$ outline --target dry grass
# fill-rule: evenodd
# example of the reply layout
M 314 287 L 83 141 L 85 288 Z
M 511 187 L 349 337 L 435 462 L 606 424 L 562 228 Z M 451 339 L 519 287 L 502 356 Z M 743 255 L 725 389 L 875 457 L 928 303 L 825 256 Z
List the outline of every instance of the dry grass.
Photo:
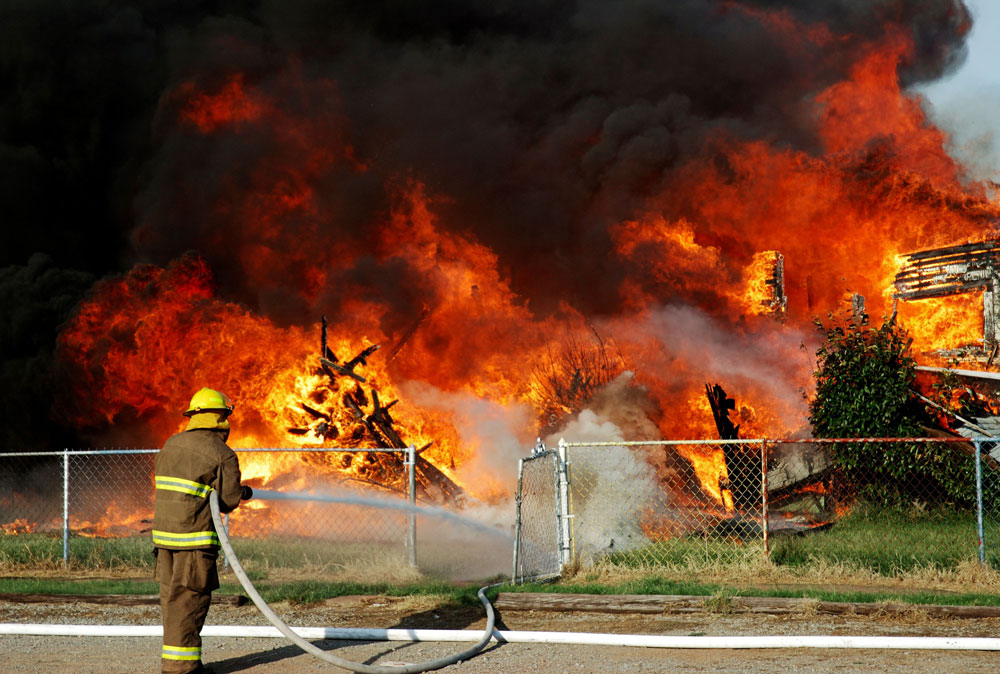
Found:
M 262 573 L 269 582 L 310 581 L 320 579 L 324 582 L 335 583 L 376 584 L 376 583 L 409 584 L 426 580 L 419 569 L 382 560 L 357 560 L 343 564 L 314 565 L 291 569 L 287 568 L 255 569 L 256 573 Z
M 67 565 L 61 559 L 28 564 L 21 564 L 6 562 L 0 563 L 0 577 L 19 578 L 69 579 L 78 580 L 150 580 L 152 576 L 152 566 L 123 565 L 119 566 L 93 566 L 76 561 L 72 561 Z
M 813 599 L 808 601 L 804 602 L 793 609 L 794 614 L 804 617 L 809 617 L 818 615 L 819 613 L 818 609 L 820 601 L 817 599 Z
M 700 583 L 722 585 L 736 588 L 819 587 L 837 591 L 867 591 L 985 593 L 1000 593 L 1000 571 L 985 567 L 974 561 L 964 562 L 952 570 L 933 568 L 918 568 L 894 577 L 886 577 L 857 566 L 817 559 L 805 567 L 787 567 L 775 565 L 761 555 L 729 563 L 695 561 L 681 565 L 645 565 L 624 567 L 605 564 L 579 570 L 565 578 L 566 582 L 589 583 L 616 585 L 654 577 L 677 581 L 696 580 Z

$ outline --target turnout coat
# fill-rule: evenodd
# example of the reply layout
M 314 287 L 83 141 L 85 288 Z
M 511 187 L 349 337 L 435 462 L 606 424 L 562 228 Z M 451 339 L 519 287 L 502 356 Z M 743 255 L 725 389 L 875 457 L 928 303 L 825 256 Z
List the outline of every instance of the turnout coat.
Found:
M 217 549 L 220 544 L 212 519 L 208 496 L 213 489 L 218 492 L 220 509 L 223 513 L 233 511 L 239 504 L 242 491 L 240 469 L 237 456 L 224 441 L 222 432 L 210 429 L 194 429 L 181 432 L 168 439 L 155 459 L 155 481 L 156 493 L 152 536 L 154 547 L 177 550 Z

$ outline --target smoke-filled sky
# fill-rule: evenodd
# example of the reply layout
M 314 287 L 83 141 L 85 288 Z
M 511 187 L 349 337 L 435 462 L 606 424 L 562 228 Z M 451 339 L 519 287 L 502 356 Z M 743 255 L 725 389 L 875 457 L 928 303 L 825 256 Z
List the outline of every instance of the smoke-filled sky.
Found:
M 192 250 L 208 263 L 222 296 L 280 324 L 310 324 L 322 313 L 336 317 L 352 299 L 385 302 L 384 333 L 397 334 L 435 298 L 426 275 L 389 253 L 377 226 L 400 210 L 400 197 L 419 183 L 442 230 L 482 244 L 495 254 L 497 271 L 536 316 L 570 307 L 588 317 L 619 312 L 627 263 L 609 253 L 614 225 L 665 207 L 672 219 L 697 218 L 702 206 L 671 194 L 711 138 L 732 137 L 813 155 L 823 152 L 814 97 L 845 77 L 865 47 L 897 32 L 913 43 L 898 72 L 904 86 L 920 86 L 955 71 L 965 58 L 970 15 L 959 0 L 747 0 L 740 2 L 693 0 L 547 0 L 400 2 L 147 0 L 129 5 L 48 0 L 4 0 L 0 10 L 0 211 L 4 219 L 0 252 L 1 443 L 23 445 L 63 440 L 72 429 L 53 430 L 47 403 L 61 384 L 52 357 L 55 335 L 91 282 L 143 263 L 165 266 Z M 715 232 L 711 241 L 743 267 L 750 259 L 735 238 Z M 722 176 L 738 173 L 723 155 L 706 156 Z M 716 297 L 704 292 L 691 300 L 710 306 Z M 672 283 L 662 300 L 683 293 Z
M 1000 104 L 1000 4 L 987 0 L 969 0 L 968 4 L 974 23 L 967 41 L 968 58 L 954 72 L 918 88 L 930 102 L 929 111 L 933 120 L 950 135 L 949 150 L 969 168 L 977 179 L 1000 181 L 1000 124 L 997 113 Z

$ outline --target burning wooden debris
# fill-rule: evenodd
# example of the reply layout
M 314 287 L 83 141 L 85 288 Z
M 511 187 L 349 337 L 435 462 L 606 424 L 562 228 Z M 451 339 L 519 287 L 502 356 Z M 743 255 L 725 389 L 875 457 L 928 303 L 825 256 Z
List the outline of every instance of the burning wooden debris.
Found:
M 998 269 L 1000 261 L 1000 240 L 989 240 L 981 242 L 921 251 L 908 255 L 904 266 L 896 275 L 894 281 L 894 298 L 900 301 L 909 301 L 950 296 L 983 290 L 983 346 L 974 345 L 960 349 L 939 352 L 943 356 L 976 361 L 994 360 L 1000 340 L 1000 291 Z
M 773 315 L 783 320 L 787 313 L 787 297 L 785 293 L 784 274 L 784 255 L 776 251 L 769 251 L 768 255 L 773 255 L 771 272 L 763 282 L 769 292 L 769 297 L 761 301 L 762 305 Z
M 367 379 L 358 371 L 381 346 L 375 344 L 368 346 L 348 360 L 342 362 L 327 344 L 327 321 L 323 316 L 318 367 L 329 378 L 323 390 L 314 391 L 309 402 L 300 402 L 300 407 L 312 419 L 307 425 L 288 428 L 288 432 L 297 436 L 311 436 L 329 440 L 340 438 L 344 447 L 389 448 L 405 449 L 410 446 L 396 428 L 390 411 L 399 401 L 382 402 L 375 387 L 366 387 Z M 350 479 L 381 488 L 401 492 L 407 489 L 405 454 L 364 452 L 360 471 L 354 454 L 339 455 L 343 468 L 355 467 Z M 418 496 L 436 502 L 453 503 L 460 502 L 464 496 L 464 490 L 422 455 L 432 444 L 428 444 L 416 450 L 415 474 Z M 328 460 L 309 456 L 308 460 Z
M 740 512 L 759 510 L 761 499 L 760 479 L 761 473 L 761 461 L 760 452 L 756 448 L 735 444 L 726 444 L 722 446 L 727 475 L 720 478 L 720 490 L 727 491 L 731 494 L 733 505 Z M 739 439 L 739 425 L 732 422 L 729 417 L 729 411 L 735 410 L 736 401 L 728 397 L 720 385 L 706 385 L 706 392 L 719 434 L 721 439 L 730 440 Z
M 829 484 L 832 465 L 828 455 L 821 446 L 802 443 L 769 448 L 767 479 L 767 490 L 770 515 L 768 524 L 772 531 L 796 531 L 813 530 L 830 526 L 829 517 L 833 507 Z M 759 523 L 752 521 L 762 513 L 762 458 L 759 447 L 735 444 L 725 444 L 723 450 L 726 473 L 720 479 L 720 490 L 730 493 L 734 512 L 732 518 L 717 523 L 716 530 L 737 535 L 758 535 Z M 736 409 L 736 403 L 718 384 L 706 385 L 706 392 L 721 440 L 738 440 L 740 426 L 729 419 L 729 412 Z M 790 519 L 782 514 L 781 509 L 809 515 Z

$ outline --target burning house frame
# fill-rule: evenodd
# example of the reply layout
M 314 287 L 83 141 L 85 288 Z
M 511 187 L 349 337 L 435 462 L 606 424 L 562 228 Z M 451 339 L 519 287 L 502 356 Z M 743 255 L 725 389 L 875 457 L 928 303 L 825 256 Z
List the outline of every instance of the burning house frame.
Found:
M 983 292 L 983 323 L 982 344 L 937 351 L 938 356 L 960 360 L 981 363 L 988 367 L 995 361 L 1000 344 L 1000 278 L 997 268 L 1000 240 L 986 240 L 981 242 L 919 251 L 906 256 L 904 265 L 894 278 L 894 300 L 908 302 L 978 292 Z

